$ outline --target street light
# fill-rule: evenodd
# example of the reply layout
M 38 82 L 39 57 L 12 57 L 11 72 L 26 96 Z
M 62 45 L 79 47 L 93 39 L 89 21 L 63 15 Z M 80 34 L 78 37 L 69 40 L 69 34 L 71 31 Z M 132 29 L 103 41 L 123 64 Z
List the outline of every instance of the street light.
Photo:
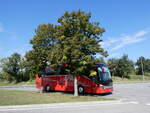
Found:
M 144 75 L 143 66 L 142 57 L 141 59 L 141 63 L 142 73 L 142 78 L 144 82 Z

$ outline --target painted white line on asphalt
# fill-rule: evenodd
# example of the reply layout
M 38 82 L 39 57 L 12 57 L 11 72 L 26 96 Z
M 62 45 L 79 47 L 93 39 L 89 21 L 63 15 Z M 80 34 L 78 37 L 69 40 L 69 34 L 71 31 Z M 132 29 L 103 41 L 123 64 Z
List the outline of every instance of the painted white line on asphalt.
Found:
M 145 104 L 149 106 L 150 106 L 150 103 Z
M 136 101 L 132 101 L 128 103 L 134 104 L 138 104 L 140 103 Z
M 17 111 L 32 110 L 47 109 L 53 108 L 51 109 L 60 108 L 71 108 L 86 107 L 96 106 L 105 105 L 116 105 L 131 104 L 138 104 L 138 102 L 117 102 L 115 103 L 101 103 L 89 104 L 91 103 L 87 104 L 83 104 L 79 105 L 80 104 L 76 105 L 78 104 L 74 105 L 68 105 L 64 106 L 63 104 L 57 105 L 42 106 L 38 106 L 28 107 L 20 107 L 14 108 L 16 107 L 12 108 L 1 108 L 0 111 Z

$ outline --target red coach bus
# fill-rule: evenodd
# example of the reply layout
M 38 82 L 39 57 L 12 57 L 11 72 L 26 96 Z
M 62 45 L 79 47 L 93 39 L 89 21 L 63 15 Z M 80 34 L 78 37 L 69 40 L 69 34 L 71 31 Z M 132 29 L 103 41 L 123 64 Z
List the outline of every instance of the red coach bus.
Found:
M 82 76 L 78 75 L 76 76 L 77 78 L 78 92 L 79 94 L 88 93 L 98 94 L 112 92 L 113 90 L 112 79 L 108 68 L 106 64 L 102 64 L 98 63 L 99 64 L 96 64 L 92 70 L 93 70 L 89 76 Z M 74 77 L 70 75 L 65 74 L 64 70 L 60 68 L 58 72 L 54 72 L 51 68 L 47 68 L 45 74 L 37 74 L 36 77 L 36 88 L 40 89 L 40 90 L 48 92 L 51 91 L 69 91 L 73 92 L 74 90 Z

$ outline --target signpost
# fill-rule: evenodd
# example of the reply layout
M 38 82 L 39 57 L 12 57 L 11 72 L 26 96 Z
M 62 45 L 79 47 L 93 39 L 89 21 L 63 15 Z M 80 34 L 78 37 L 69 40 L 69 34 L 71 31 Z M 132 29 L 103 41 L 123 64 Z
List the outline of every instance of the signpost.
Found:
M 142 79 L 144 82 L 144 75 L 143 66 L 142 57 L 141 59 L 141 63 L 142 75 Z

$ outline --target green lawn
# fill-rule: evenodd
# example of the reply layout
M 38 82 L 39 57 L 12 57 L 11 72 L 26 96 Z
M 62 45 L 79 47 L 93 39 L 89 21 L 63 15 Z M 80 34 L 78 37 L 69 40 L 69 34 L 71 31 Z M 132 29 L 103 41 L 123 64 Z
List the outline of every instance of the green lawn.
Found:
M 113 81 L 116 82 L 139 82 L 143 81 L 142 76 L 143 75 L 130 75 L 130 79 L 124 78 L 123 79 L 119 77 L 112 77 Z M 150 81 L 150 76 L 144 76 L 145 80 L 144 78 L 144 81 Z
M 32 92 L 22 91 L 6 90 L 0 90 L 0 106 L 9 105 L 18 105 L 35 104 L 41 104 L 56 103 L 73 102 L 91 101 L 101 101 L 112 100 L 116 100 L 112 98 L 108 98 L 93 96 L 82 96 L 74 97 L 73 94 L 63 93 L 58 92 L 44 93 Z

